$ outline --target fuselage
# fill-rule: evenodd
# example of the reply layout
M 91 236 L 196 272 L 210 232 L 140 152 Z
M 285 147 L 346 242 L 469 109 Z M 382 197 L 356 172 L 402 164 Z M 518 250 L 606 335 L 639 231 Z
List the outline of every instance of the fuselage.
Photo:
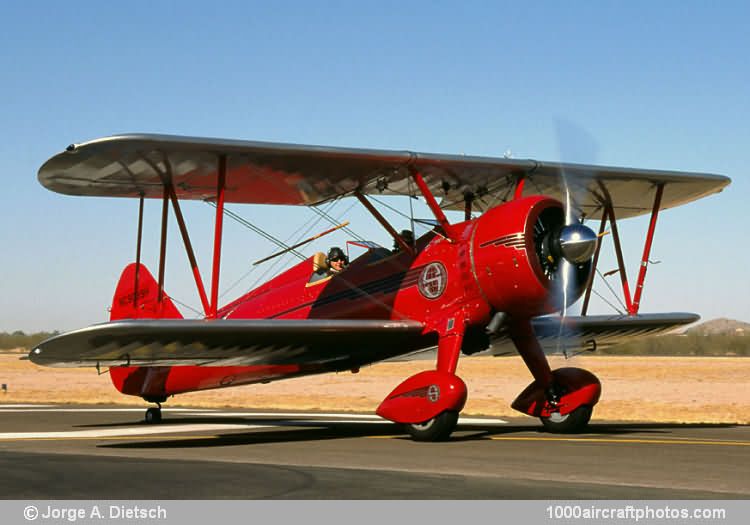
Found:
M 532 316 L 550 311 L 548 285 L 539 260 L 535 229 L 544 214 L 559 211 L 559 202 L 542 197 L 527 197 L 490 209 L 479 218 L 451 225 L 451 239 L 437 232 L 431 232 L 418 239 L 413 254 L 406 251 L 391 252 L 382 248 L 370 250 L 352 261 L 344 272 L 317 280 L 313 279 L 315 269 L 312 256 L 220 309 L 217 317 L 225 319 L 407 319 L 421 322 L 424 326 L 423 337 L 415 346 L 402 349 L 406 353 L 432 346 L 449 321 L 460 318 L 480 336 L 495 311 L 502 311 L 517 316 Z M 330 371 L 330 367 L 306 360 L 304 364 L 262 365 L 234 367 L 203 367 L 187 366 L 138 368 L 128 367 L 112 369 L 112 377 L 116 387 L 125 393 L 156 399 L 181 392 L 267 381 L 300 375 Z M 482 337 L 467 337 L 466 344 L 484 345 Z

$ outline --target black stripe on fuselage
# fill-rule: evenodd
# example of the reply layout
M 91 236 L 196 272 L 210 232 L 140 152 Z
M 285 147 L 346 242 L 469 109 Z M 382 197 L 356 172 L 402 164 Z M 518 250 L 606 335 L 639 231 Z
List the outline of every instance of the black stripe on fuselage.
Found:
M 321 307 L 345 300 L 354 300 L 366 296 L 372 296 L 378 294 L 386 295 L 394 292 L 400 289 L 408 288 L 417 284 L 420 275 L 425 265 L 404 272 L 400 272 L 375 280 L 365 283 L 358 287 L 353 286 L 326 296 L 324 291 L 315 301 L 309 301 L 275 314 L 270 317 L 273 318 L 279 317 L 308 306 Z M 337 277 L 343 278 L 345 274 Z

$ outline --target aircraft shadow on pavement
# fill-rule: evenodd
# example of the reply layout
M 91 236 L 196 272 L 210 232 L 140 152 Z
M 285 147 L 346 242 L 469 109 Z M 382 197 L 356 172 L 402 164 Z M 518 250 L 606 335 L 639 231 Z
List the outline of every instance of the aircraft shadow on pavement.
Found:
M 540 425 L 533 425 L 525 426 L 511 425 L 501 428 L 494 427 L 490 429 L 475 425 L 468 425 L 460 426 L 458 430 L 473 430 L 477 433 L 467 436 L 455 435 L 450 439 L 457 441 L 489 438 L 496 435 L 524 432 L 531 432 L 537 434 L 541 437 L 545 436 L 563 438 L 590 438 L 606 436 L 623 436 L 631 434 L 648 434 L 666 436 L 673 435 L 675 430 L 694 429 L 715 429 L 730 428 L 738 426 L 734 424 L 713 423 L 598 423 L 588 425 L 586 432 L 575 434 L 553 434 Z
M 388 422 L 340 422 L 293 419 L 241 418 L 186 418 L 161 422 L 161 426 L 191 424 L 231 424 L 246 425 L 253 430 L 218 433 L 214 435 L 185 435 L 165 437 L 155 436 L 146 440 L 128 441 L 128 437 L 123 437 L 123 442 L 102 444 L 99 448 L 126 449 L 196 448 L 344 439 L 371 437 L 390 437 L 397 440 L 412 441 L 401 426 Z M 575 438 L 636 434 L 669 435 L 680 429 L 713 429 L 728 428 L 736 426 L 731 424 L 615 423 L 591 425 L 586 433 L 561 435 L 548 433 L 541 425 L 526 425 L 514 424 L 502 425 L 460 424 L 449 441 L 487 440 L 495 436 L 530 433 L 540 436 L 553 436 Z M 84 425 L 88 427 L 107 427 L 132 426 L 132 422 L 119 424 Z

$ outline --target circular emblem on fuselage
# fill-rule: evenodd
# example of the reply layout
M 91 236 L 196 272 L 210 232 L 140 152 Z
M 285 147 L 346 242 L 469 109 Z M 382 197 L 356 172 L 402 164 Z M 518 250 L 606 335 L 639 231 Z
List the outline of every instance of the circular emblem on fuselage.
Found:
M 440 396 L 440 389 L 438 385 L 433 384 L 428 387 L 427 396 L 427 398 L 429 401 L 434 403 L 438 401 Z
M 423 269 L 419 277 L 418 284 L 418 289 L 423 296 L 429 299 L 436 299 L 443 293 L 446 287 L 447 279 L 447 272 L 444 266 L 438 262 L 432 262 Z

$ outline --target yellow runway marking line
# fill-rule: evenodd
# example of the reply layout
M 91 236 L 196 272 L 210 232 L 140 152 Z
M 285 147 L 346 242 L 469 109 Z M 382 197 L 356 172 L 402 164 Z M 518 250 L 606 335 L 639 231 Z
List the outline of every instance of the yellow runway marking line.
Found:
M 637 444 L 665 444 L 688 445 L 713 445 L 736 446 L 750 446 L 750 442 L 742 441 L 710 440 L 698 440 L 687 438 L 663 439 L 620 439 L 598 438 L 565 438 L 519 437 L 511 437 L 493 436 L 489 439 L 503 441 L 532 441 L 539 442 L 547 441 L 577 443 L 614 443 Z

